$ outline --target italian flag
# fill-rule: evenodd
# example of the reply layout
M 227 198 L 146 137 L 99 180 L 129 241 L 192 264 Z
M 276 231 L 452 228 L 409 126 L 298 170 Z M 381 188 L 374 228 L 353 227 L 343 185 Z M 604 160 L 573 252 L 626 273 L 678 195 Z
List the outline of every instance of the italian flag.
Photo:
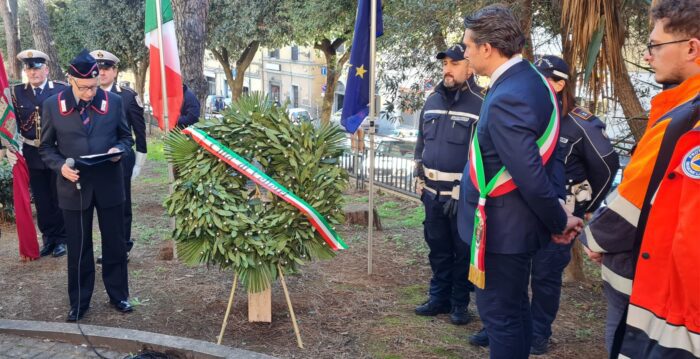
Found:
M 165 66 L 165 70 L 169 126 L 168 130 L 172 129 L 176 124 L 178 118 L 183 97 L 183 92 L 178 50 L 172 10 L 170 0 L 146 0 L 145 23 L 145 44 L 149 48 L 150 68 L 150 76 L 149 97 L 154 116 L 158 119 L 160 129 L 165 129 L 163 110 L 163 94 L 161 76 L 161 66 Z M 157 1 L 161 3 L 162 33 L 162 40 L 164 65 L 160 61 L 160 47 L 158 35 Z

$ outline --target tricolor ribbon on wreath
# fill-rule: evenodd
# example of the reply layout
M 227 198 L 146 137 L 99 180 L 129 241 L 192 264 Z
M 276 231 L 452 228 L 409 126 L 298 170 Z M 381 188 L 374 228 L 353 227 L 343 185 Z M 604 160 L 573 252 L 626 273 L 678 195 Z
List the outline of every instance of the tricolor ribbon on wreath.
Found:
M 336 251 L 342 249 L 347 249 L 348 247 L 337 234 L 320 213 L 305 201 L 271 178 L 255 166 L 236 153 L 208 135 L 203 130 L 192 127 L 188 127 L 181 132 L 190 136 L 201 146 L 206 150 L 228 164 L 237 171 L 248 178 L 298 209 L 305 214 L 314 228 L 319 232 L 330 248 Z
M 501 168 L 490 181 L 486 182 L 485 174 L 482 156 L 477 134 L 471 142 L 469 163 L 470 169 L 470 179 L 479 192 L 479 198 L 475 213 L 473 233 L 470 250 L 470 257 L 469 280 L 477 287 L 483 289 L 486 281 L 485 260 L 487 218 L 485 209 L 487 198 L 501 196 L 515 190 L 517 186 L 505 167 Z M 549 91 L 550 99 L 553 104 L 553 109 L 546 130 L 536 142 L 539 148 L 539 153 L 543 160 L 543 164 L 547 164 L 555 152 L 559 130 L 559 107 L 556 95 L 544 76 L 539 76 Z

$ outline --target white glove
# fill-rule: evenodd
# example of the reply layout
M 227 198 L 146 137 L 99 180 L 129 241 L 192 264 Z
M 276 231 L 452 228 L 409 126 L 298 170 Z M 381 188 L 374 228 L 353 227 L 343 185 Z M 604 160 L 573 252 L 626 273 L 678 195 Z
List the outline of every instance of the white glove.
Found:
M 12 168 L 15 164 L 16 164 L 18 159 L 17 155 L 13 152 L 9 150 L 6 150 L 6 154 L 9 162 Z
M 140 173 L 142 167 L 145 162 L 147 156 L 146 153 L 136 152 L 135 153 L 135 164 L 132 173 L 131 179 L 132 181 L 136 179 Z

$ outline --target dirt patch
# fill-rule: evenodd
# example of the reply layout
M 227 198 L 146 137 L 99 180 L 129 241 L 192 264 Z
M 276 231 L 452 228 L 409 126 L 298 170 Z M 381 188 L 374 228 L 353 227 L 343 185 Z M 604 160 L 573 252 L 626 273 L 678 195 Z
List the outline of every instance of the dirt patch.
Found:
M 467 337 L 482 326 L 478 320 L 461 327 L 450 325 L 446 316 L 427 318 L 415 316 L 412 309 L 425 300 L 430 271 L 422 235 L 422 211 L 418 204 L 379 194 L 377 202 L 384 230 L 375 233 L 374 252 L 374 275 L 367 276 L 367 231 L 365 227 L 341 226 L 338 231 L 351 248 L 332 260 L 312 263 L 303 267 L 299 274 L 287 278 L 305 346 L 303 350 L 297 348 L 283 293 L 278 282 L 273 287 L 273 322 L 269 324 L 247 323 L 247 295 L 238 290 L 223 344 L 286 358 L 484 358 L 488 350 L 467 345 Z M 204 266 L 189 267 L 179 262 L 157 260 L 159 248 L 168 237 L 168 222 L 162 203 L 168 191 L 166 162 L 148 160 L 141 178 L 134 182 L 134 237 L 136 241 L 129 265 L 131 297 L 137 309 L 130 315 L 119 314 L 110 307 L 98 272 L 90 311 L 84 319 L 85 323 L 143 330 L 215 342 L 226 307 L 233 274 Z M 29 263 L 19 263 L 14 224 L 3 224 L 0 245 L 0 311 L 5 319 L 63 321 L 69 309 L 66 286 L 66 258 L 45 258 Z M 551 354 L 540 358 L 605 358 L 603 339 L 605 306 L 598 279 L 592 284 L 566 285 L 563 290 L 560 314 L 555 324 Z M 348 201 L 367 202 L 366 194 L 348 193 Z M 595 268 L 588 264 L 589 277 L 595 278 Z

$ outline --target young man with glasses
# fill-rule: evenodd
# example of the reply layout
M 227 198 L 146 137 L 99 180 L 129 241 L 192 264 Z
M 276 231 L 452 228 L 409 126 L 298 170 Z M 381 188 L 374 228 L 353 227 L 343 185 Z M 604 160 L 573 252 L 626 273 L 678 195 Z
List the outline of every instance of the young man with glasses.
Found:
M 118 73 L 117 67 L 120 61 L 118 57 L 104 50 L 95 50 L 90 53 L 97 61 L 99 72 L 99 84 L 102 89 L 121 96 L 128 127 L 135 137 L 136 150 L 135 155 L 131 152 L 122 156 L 121 162 L 123 167 L 125 200 L 124 207 L 124 222 L 127 253 L 131 251 L 134 243 L 131 237 L 132 218 L 131 183 L 140 173 L 142 167 L 145 162 L 147 150 L 144 114 L 143 106 L 137 93 L 128 87 L 117 85 L 116 81 Z M 102 263 L 102 256 L 97 257 L 97 263 Z
M 95 266 L 93 257 L 92 236 L 93 211 L 97 210 L 101 235 L 103 259 L 102 274 L 104 284 L 111 303 L 119 311 L 125 313 L 133 310 L 128 300 L 127 252 L 124 237 L 123 205 L 124 201 L 123 170 L 118 157 L 90 166 L 78 164 L 76 168 L 72 168 L 69 159 L 77 160 L 82 156 L 105 153 L 129 152 L 134 142 L 125 119 L 120 96 L 101 90 L 98 84 L 98 69 L 95 60 L 85 49 L 72 60 L 68 69 L 70 87 L 47 99 L 43 111 L 42 141 L 39 152 L 47 166 L 62 176 L 58 181 L 58 201 L 63 213 L 68 239 L 68 287 L 70 306 L 67 321 L 78 321 L 88 310 L 94 286 Z
M 29 171 L 30 185 L 36 209 L 38 227 L 42 234 L 43 246 L 40 252 L 41 257 L 47 256 L 60 257 L 66 254 L 66 236 L 62 214 L 58 204 L 56 188 L 57 174 L 45 165 L 40 156 L 39 149 L 42 121 L 42 107 L 45 100 L 55 94 L 61 91 L 67 86 L 64 82 L 48 80 L 49 69 L 47 65 L 48 57 L 45 53 L 31 48 L 18 53 L 17 58 L 23 63 L 28 82 L 15 85 L 11 88 L 13 103 L 16 111 L 18 128 L 22 147 L 21 152 L 25 158 Z M 8 150 L 7 157 L 12 167 L 16 163 L 17 157 Z
M 623 175 L 623 180 L 607 201 L 609 205 L 596 212 L 582 238 L 590 258 L 603 263 L 602 273 L 606 283 L 605 291 L 608 302 L 608 315 L 606 329 L 606 345 L 612 357 L 639 358 L 687 358 L 700 357 L 700 273 L 696 270 L 700 255 L 700 227 L 696 224 L 700 214 L 700 43 L 700 8 L 696 0 L 662 0 L 650 11 L 654 25 L 644 58 L 655 72 L 655 80 L 668 88 L 653 98 L 647 129 L 637 146 Z

